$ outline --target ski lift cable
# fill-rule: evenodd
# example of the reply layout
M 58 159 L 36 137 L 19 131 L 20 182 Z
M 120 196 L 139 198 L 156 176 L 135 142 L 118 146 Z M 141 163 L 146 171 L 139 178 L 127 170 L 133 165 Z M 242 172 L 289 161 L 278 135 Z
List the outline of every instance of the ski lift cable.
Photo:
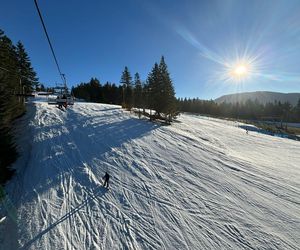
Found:
M 56 57 L 53 47 L 51 43 L 51 41 L 48 34 L 45 24 L 43 20 L 43 18 L 38 5 L 37 0 L 34 0 L 36 8 L 42 24 L 45 34 L 47 38 L 48 42 L 49 45 L 53 56 L 58 70 L 61 78 L 64 83 L 65 83 L 65 78 L 60 69 L 57 58 Z
M 11 71 L 5 68 L 1 67 L 0 68 L 1 69 L 5 71 L 10 72 L 11 72 Z
M 16 73 L 12 71 L 7 69 L 0 66 L 0 69 L 7 72 L 14 73 Z M 23 78 L 28 80 L 32 80 L 28 77 L 23 75 L 18 75 L 18 77 Z

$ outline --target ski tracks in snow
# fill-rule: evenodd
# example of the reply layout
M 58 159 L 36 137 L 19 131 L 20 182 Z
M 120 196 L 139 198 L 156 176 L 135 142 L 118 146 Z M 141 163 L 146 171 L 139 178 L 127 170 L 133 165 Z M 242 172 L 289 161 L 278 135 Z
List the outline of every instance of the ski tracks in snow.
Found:
M 300 243 L 299 234 L 300 228 L 299 213 L 300 195 L 299 178 L 290 176 L 284 168 L 287 161 L 291 160 L 290 171 L 299 175 L 299 149 L 293 141 L 249 133 L 249 137 L 231 122 L 183 115 L 179 123 L 175 123 L 171 126 L 158 126 L 144 119 L 139 120 L 128 112 L 123 111 L 117 106 L 87 103 L 77 103 L 65 112 L 41 102 L 36 102 L 36 116 L 32 121 L 34 142 L 31 155 L 23 177 L 24 197 L 18 209 L 20 223 L 19 234 L 20 249 L 214 249 L 296 249 Z M 101 179 L 106 170 L 111 174 L 111 186 L 109 190 L 103 189 Z M 276 163 L 272 165 L 272 157 L 276 152 Z M 279 149 L 283 147 L 288 148 L 285 152 Z

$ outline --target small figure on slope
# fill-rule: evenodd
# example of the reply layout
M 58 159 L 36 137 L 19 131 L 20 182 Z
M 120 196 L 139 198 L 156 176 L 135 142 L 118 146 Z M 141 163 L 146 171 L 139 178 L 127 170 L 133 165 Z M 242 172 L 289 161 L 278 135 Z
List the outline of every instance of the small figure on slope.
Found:
M 106 172 L 103 178 L 104 181 L 103 186 L 104 187 L 108 188 L 109 186 L 109 179 L 110 177 L 108 173 Z
M 65 94 L 62 96 L 62 100 L 63 98 L 65 100 L 62 105 L 63 105 L 66 110 L 67 108 L 67 98 Z

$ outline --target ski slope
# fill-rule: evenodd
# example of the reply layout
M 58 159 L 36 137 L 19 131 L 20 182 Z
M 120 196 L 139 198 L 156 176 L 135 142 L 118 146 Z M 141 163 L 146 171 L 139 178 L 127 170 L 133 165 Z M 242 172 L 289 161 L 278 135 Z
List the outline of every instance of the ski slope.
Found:
M 42 101 L 37 101 L 30 105 L 30 110 L 22 122 L 28 124 L 25 135 L 20 139 L 22 156 L 15 166 L 18 172 L 17 177 L 8 185 L 7 189 L 16 205 L 18 224 L 9 216 L 2 224 L 3 232 L 2 249 L 225 249 L 299 249 L 300 243 L 300 146 L 299 142 L 251 132 L 248 135 L 233 122 L 190 115 L 181 115 L 178 121 L 169 126 L 152 123 L 145 119 L 140 119 L 117 106 L 89 103 L 77 103 L 65 112 Z M 110 172 L 111 177 L 109 190 L 102 188 L 102 177 L 106 171 Z

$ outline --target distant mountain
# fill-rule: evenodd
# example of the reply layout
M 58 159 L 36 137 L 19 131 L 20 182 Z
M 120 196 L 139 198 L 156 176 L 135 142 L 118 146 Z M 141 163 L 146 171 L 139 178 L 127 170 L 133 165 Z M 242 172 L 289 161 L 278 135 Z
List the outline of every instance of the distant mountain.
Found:
M 248 100 L 249 99 L 253 101 L 257 99 L 260 103 L 265 104 L 265 103 L 279 101 L 283 103 L 288 102 L 294 106 L 297 105 L 298 101 L 300 98 L 300 93 L 284 93 L 274 92 L 262 91 L 259 91 L 255 92 L 248 92 L 233 94 L 225 95 L 220 97 L 214 100 L 218 103 L 220 103 L 224 102 L 229 103 L 244 102 Z

